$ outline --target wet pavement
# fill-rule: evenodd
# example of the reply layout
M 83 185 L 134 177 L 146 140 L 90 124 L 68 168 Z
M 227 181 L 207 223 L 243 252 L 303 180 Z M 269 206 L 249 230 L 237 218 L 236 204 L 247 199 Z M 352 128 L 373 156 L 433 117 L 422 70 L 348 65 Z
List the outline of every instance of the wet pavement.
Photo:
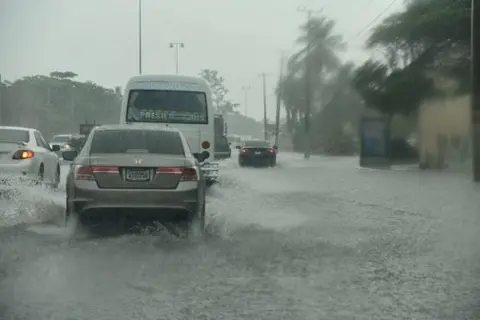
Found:
M 70 240 L 69 230 L 52 224 L 38 225 L 41 219 L 55 215 L 63 210 L 64 198 L 62 191 L 27 190 L 21 200 L 4 202 L 4 224 L 25 223 L 17 227 L 0 228 L 0 319 L 64 320 L 103 319 L 276 319 L 480 319 L 480 248 L 477 244 L 480 234 L 480 189 L 466 177 L 449 173 L 419 172 L 415 170 L 370 170 L 357 168 L 356 159 L 313 157 L 307 161 L 300 155 L 279 153 L 278 168 L 239 168 L 234 159 L 222 162 L 222 182 L 210 190 L 207 209 L 208 235 L 202 239 L 179 239 L 163 229 L 153 234 L 123 234 L 112 237 Z

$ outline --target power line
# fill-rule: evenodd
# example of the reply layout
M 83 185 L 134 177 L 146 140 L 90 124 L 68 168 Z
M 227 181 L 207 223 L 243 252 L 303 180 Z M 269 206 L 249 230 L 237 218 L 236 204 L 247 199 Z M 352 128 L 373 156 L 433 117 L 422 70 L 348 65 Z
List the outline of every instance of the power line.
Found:
M 356 34 L 354 38 L 358 37 L 366 31 L 370 29 L 370 27 L 382 17 L 383 17 L 384 14 L 388 12 L 388 10 L 396 4 L 398 0 L 392 0 L 386 8 L 382 11 L 373 19 L 363 28 Z

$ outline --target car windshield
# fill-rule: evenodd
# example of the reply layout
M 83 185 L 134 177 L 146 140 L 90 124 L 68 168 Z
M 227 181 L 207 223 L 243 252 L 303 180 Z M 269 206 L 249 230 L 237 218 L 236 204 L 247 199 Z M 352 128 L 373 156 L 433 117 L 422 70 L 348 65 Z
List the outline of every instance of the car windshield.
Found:
M 184 155 L 184 151 L 182 141 L 179 133 L 172 131 L 135 130 L 101 130 L 94 133 L 90 149 L 90 154 L 137 153 L 166 154 L 167 155 Z
M 54 136 L 52 140 L 50 141 L 53 142 L 64 143 L 68 143 L 71 137 L 69 136 Z
M 147 122 L 170 123 L 208 124 L 208 112 L 206 94 L 203 92 L 170 90 L 131 90 L 129 96 L 127 110 L 127 122 Z
M 270 143 L 268 141 L 256 140 L 252 140 L 248 141 L 245 141 L 244 143 L 244 147 L 262 148 L 266 148 L 270 147 Z
M 30 139 L 29 138 L 29 133 L 27 130 L 15 129 L 0 129 L 0 141 L 7 142 L 23 142 L 28 143 Z

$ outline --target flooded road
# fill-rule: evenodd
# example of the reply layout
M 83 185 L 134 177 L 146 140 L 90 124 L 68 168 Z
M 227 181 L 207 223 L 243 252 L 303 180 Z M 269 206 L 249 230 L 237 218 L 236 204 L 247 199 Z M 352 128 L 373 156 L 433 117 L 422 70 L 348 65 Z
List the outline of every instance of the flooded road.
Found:
M 419 173 L 415 171 L 366 170 L 357 168 L 355 159 L 312 157 L 308 162 L 300 155 L 279 153 L 279 166 L 273 169 L 239 168 L 233 158 L 222 163 L 222 183 L 211 188 L 207 206 L 208 237 L 194 242 L 177 238 L 165 231 L 150 235 L 125 235 L 69 241 L 69 230 L 50 224 L 38 225 L 39 220 L 63 211 L 64 191 L 26 191 L 23 200 L 9 201 L 2 205 L 4 225 L 27 223 L 18 227 L 0 227 L 0 311 L 5 319 L 65 320 L 108 319 L 302 319 L 478 319 L 480 315 L 480 250 L 477 243 L 480 226 L 480 190 L 465 177 L 449 174 Z

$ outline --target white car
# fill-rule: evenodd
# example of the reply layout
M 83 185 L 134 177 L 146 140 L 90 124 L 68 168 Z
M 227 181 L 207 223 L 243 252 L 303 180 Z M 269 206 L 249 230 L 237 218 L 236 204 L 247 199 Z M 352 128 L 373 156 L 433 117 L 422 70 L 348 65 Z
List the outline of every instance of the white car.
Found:
M 58 145 L 59 146 L 61 151 L 68 150 L 70 149 L 69 143 L 73 136 L 72 134 L 58 134 L 60 135 L 55 135 L 52 139 L 49 144 L 52 149 L 54 145 Z
M 60 179 L 60 169 L 59 158 L 55 152 L 60 150 L 58 146 L 51 148 L 38 130 L 29 128 L 19 127 L 0 126 L 0 185 L 8 184 L 8 181 L 17 179 L 44 183 L 55 188 L 58 186 Z

